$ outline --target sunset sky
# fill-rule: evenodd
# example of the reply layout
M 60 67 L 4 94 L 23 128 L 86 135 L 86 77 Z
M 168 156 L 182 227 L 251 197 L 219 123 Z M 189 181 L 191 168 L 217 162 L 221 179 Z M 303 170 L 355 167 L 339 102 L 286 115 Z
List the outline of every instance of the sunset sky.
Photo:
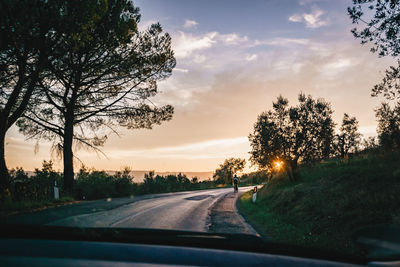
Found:
M 144 29 L 158 20 L 165 31 L 171 34 L 177 65 L 170 78 L 159 83 L 159 94 L 152 101 L 160 105 L 169 104 L 175 106 L 175 114 L 172 120 L 150 130 L 120 130 L 121 136 L 111 135 L 103 149 L 108 158 L 86 150 L 76 151 L 76 155 L 88 166 L 106 170 L 118 170 L 124 165 L 136 170 L 176 171 L 212 171 L 228 157 L 239 157 L 248 159 L 250 149 L 248 137 L 259 113 L 272 108 L 272 103 L 280 93 L 288 98 L 291 105 L 297 104 L 297 95 L 301 92 L 324 98 L 332 104 L 335 123 L 340 123 L 344 111 L 358 118 L 361 132 L 366 136 L 376 135 L 376 123 L 373 109 L 379 104 L 380 100 L 370 96 L 371 88 L 382 79 L 384 70 L 395 61 L 390 58 L 379 58 L 352 36 L 350 29 L 354 27 L 347 15 L 347 7 L 352 1 L 338 0 L 332 1 L 302 0 L 204 1 L 192 0 L 188 1 L 142 0 L 134 2 L 140 7 L 142 16 L 140 28 Z M 27 141 L 18 131 L 16 126 L 7 133 L 6 146 L 6 160 L 9 168 L 21 166 L 28 171 L 41 166 L 41 161 L 51 159 L 49 143 L 41 142 L 35 154 L 35 140 Z M 62 162 L 54 157 L 56 169 L 62 169 Z M 77 170 L 80 164 L 75 165 Z

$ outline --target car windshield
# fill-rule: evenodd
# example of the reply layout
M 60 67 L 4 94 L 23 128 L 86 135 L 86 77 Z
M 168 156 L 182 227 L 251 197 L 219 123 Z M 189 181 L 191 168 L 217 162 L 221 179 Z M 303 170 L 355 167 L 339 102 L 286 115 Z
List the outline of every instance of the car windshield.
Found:
M 400 33 L 400 1 L 362 0 L 256 0 L 252 1 L 106 0 L 55 1 L 39 0 L 0 0 L 0 222 L 5 224 L 83 227 L 140 228 L 251 235 L 270 243 L 299 247 L 312 251 L 327 251 L 361 259 L 369 255 L 364 243 L 390 242 L 384 238 L 398 232 L 400 224 Z M 380 248 L 383 254 L 398 252 L 399 240 L 390 240 L 391 247 Z

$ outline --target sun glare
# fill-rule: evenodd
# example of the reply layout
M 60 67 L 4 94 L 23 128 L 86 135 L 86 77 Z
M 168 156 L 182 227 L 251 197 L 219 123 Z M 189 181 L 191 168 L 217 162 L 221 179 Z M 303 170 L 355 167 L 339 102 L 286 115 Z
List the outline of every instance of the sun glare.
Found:
M 283 166 L 283 162 L 279 160 L 274 161 L 274 167 L 276 170 L 280 170 Z

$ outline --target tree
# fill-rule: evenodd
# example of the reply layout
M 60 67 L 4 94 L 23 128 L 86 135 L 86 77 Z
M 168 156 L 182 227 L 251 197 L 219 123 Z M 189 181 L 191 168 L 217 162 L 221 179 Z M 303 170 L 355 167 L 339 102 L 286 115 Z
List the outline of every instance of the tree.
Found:
M 129 129 L 148 128 L 172 118 L 173 108 L 168 105 L 159 108 L 147 100 L 157 94 L 157 82 L 170 76 L 175 65 L 170 36 L 162 33 L 162 27 L 157 23 L 152 25 L 145 31 L 139 32 L 137 26 L 140 20 L 139 10 L 130 0 L 75 1 L 64 1 L 61 10 L 61 19 L 64 23 L 56 29 L 61 39 L 56 51 L 62 57 L 50 62 L 47 78 L 40 82 L 42 96 L 39 106 L 32 107 L 18 123 L 21 132 L 30 138 L 53 140 L 55 148 L 61 149 L 64 165 L 64 189 L 71 193 L 74 178 L 73 163 L 73 146 L 84 146 L 99 151 L 98 147 L 103 145 L 110 131 L 117 133 L 117 127 L 121 126 Z
M 354 24 L 364 23 L 365 27 L 361 29 L 354 28 L 351 30 L 354 36 L 361 39 L 361 44 L 372 43 L 371 52 L 377 52 L 380 57 L 387 56 L 391 56 L 397 58 L 400 54 L 400 0 L 353 0 L 353 6 L 348 8 L 348 13 Z M 389 100 L 398 99 L 400 98 L 400 77 L 399 73 L 400 65 L 400 61 L 398 61 L 398 67 L 391 66 L 386 72 L 383 81 L 379 84 L 374 86 L 372 92 L 372 96 L 377 96 L 381 94 Z M 369 9 L 366 11 L 363 9 Z M 373 15 L 371 19 L 371 14 Z
M 379 56 L 385 56 L 390 55 L 396 57 L 400 54 L 400 22 L 399 18 L 400 12 L 400 0 L 353 0 L 353 6 L 348 7 L 348 13 L 354 24 L 364 23 L 365 27 L 360 30 L 354 27 L 351 31 L 355 37 L 361 39 L 361 44 L 372 43 L 371 52 L 378 52 Z M 373 12 L 375 12 L 369 22 L 367 21 Z M 368 9 L 367 13 L 363 8 Z
M 342 124 L 340 128 L 340 133 L 336 135 L 336 147 L 337 151 L 342 158 L 347 157 L 349 153 L 353 153 L 357 151 L 361 141 L 361 135 L 358 131 L 358 122 L 355 117 L 351 117 L 345 112 L 342 120 Z
M 56 22 L 57 12 L 60 1 L 30 0 L 1 0 L 0 3 L 0 199 L 4 197 L 9 185 L 9 175 L 5 160 L 5 136 L 8 130 L 22 115 L 27 108 L 28 104 L 33 104 L 31 100 L 37 98 L 37 92 L 36 87 L 38 82 L 42 77 L 42 73 L 46 66 L 48 60 L 55 57 L 51 52 L 52 48 L 58 39 L 53 34 L 53 27 Z
M 371 136 L 367 138 L 364 138 L 362 143 L 363 151 L 364 152 L 370 153 L 371 152 L 377 151 L 378 147 L 379 149 L 379 144 L 377 138 L 375 136 Z
M 246 160 L 245 159 L 237 158 L 229 158 L 225 160 L 223 164 L 220 164 L 219 168 L 217 168 L 213 176 L 214 180 L 218 182 L 219 183 L 228 184 L 232 183 L 233 175 L 237 174 L 237 172 L 242 171 L 244 168 L 246 164 Z
M 375 110 L 378 123 L 377 131 L 380 145 L 385 149 L 395 150 L 400 148 L 400 103 L 397 103 L 395 107 L 392 109 L 388 103 L 382 103 L 380 107 Z
M 315 100 L 310 96 L 306 96 L 300 93 L 299 98 L 299 105 L 295 107 L 289 107 L 288 100 L 280 96 L 277 99 L 273 104 L 273 109 L 259 115 L 253 131 L 249 136 L 250 145 L 252 147 L 250 160 L 261 169 L 265 168 L 272 170 L 276 161 L 283 161 L 291 179 L 295 179 L 297 167 L 299 162 L 310 163 L 330 157 L 333 137 L 334 124 L 331 117 L 332 111 L 329 103 L 321 99 Z

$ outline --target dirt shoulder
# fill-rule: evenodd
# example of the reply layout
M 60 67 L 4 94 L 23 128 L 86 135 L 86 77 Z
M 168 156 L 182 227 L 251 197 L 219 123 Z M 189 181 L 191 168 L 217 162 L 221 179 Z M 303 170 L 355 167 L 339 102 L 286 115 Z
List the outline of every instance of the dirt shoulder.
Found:
M 236 233 L 256 235 L 259 236 L 259 235 L 244 219 L 238 212 L 236 206 L 236 201 L 239 195 L 232 192 L 227 194 L 215 203 L 210 210 L 209 215 L 210 219 L 209 226 L 209 232 L 224 233 Z

